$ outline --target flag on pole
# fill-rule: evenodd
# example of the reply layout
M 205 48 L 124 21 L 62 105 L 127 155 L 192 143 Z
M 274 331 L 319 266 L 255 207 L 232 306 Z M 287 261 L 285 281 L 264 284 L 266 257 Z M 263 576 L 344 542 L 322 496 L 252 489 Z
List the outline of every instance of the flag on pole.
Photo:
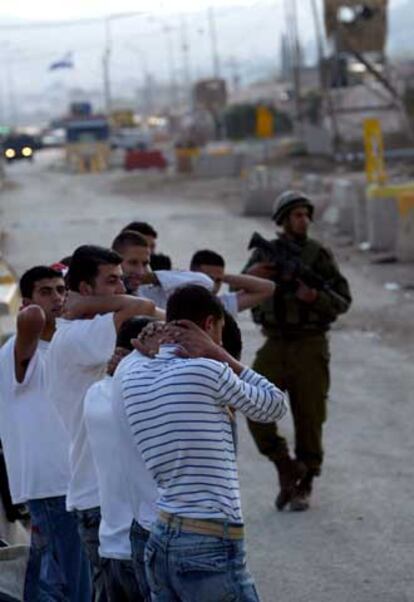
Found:
M 73 53 L 71 52 L 67 52 L 61 59 L 54 62 L 49 65 L 49 71 L 60 69 L 69 69 L 74 68 Z

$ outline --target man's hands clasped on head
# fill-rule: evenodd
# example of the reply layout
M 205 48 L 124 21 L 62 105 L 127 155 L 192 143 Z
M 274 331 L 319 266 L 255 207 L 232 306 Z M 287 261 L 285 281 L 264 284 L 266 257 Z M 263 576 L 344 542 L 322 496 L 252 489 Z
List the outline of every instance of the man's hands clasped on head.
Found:
M 131 342 L 134 348 L 141 353 L 149 357 L 153 357 L 158 353 L 160 345 L 164 342 L 168 342 L 165 331 L 167 326 L 164 322 L 158 321 L 152 323 L 145 327 L 137 338 L 132 340 Z

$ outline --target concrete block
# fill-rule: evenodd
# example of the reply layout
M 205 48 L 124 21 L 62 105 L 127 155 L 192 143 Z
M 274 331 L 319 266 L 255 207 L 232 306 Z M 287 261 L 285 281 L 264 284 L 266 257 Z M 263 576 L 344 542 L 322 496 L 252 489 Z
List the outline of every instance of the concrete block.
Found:
M 318 174 L 306 174 L 304 178 L 303 184 L 304 192 L 310 196 L 315 195 L 321 195 L 324 191 L 324 182 L 322 176 Z
M 367 188 L 367 211 L 368 233 L 368 241 L 373 251 L 390 252 L 396 252 L 399 224 L 398 198 L 407 193 L 414 194 L 414 182 L 384 186 L 372 185 Z
M 239 177 L 242 171 L 244 162 L 244 156 L 241 154 L 202 154 L 194 160 L 194 174 L 199 177 L 209 177 L 213 178 L 230 177 Z
M 396 253 L 398 260 L 405 262 L 410 262 L 414 261 L 414 193 L 404 193 L 397 199 L 398 217 L 397 244 L 397 249 Z
M 0 549 L 0 595 L 7 596 L 7 600 L 14 600 L 18 601 L 23 600 L 24 585 L 27 565 L 29 554 L 29 545 L 17 545 L 15 546 L 5 547 Z
M 371 250 L 381 252 L 391 252 L 395 251 L 396 245 L 398 222 L 398 215 L 396 202 L 396 198 L 392 196 L 376 196 L 368 195 L 367 200 L 368 240 Z
M 244 194 L 244 203 L 243 214 L 247 216 L 262 216 L 271 217 L 273 205 L 276 198 L 281 191 L 273 188 L 267 188 L 263 189 L 248 189 Z
M 332 136 L 329 130 L 323 127 L 311 124 L 304 124 L 304 139 L 307 152 L 311 155 L 333 156 L 333 151 Z
M 365 191 L 365 188 L 358 184 L 354 185 L 355 192 L 352 198 L 353 228 L 353 235 L 354 243 L 358 245 L 368 240 L 367 210 L 367 203 Z
M 277 196 L 290 187 L 290 171 L 285 171 L 281 169 L 273 168 L 264 165 L 254 166 L 248 174 L 248 176 L 243 183 L 242 193 L 243 201 L 243 214 L 249 216 L 262 216 L 271 217 L 273 206 Z
M 356 191 L 353 182 L 343 179 L 338 179 L 333 182 L 332 195 L 332 203 L 337 212 L 337 229 L 340 234 L 354 238 L 354 225 L 353 208 Z

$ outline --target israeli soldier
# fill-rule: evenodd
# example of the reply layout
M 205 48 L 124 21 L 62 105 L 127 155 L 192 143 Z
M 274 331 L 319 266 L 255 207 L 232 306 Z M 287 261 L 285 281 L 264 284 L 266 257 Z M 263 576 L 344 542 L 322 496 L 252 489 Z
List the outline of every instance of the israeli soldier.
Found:
M 272 219 L 282 229 L 277 238 L 271 244 L 276 245 L 285 242 L 294 246 L 298 251 L 298 261 L 326 284 L 322 287 L 314 287 L 294 275 L 288 286 L 281 282 L 280 266 L 261 248 L 255 249 L 244 271 L 251 275 L 272 279 L 279 283 L 273 298 L 254 309 L 254 320 L 261 324 L 263 333 L 266 338 L 264 345 L 257 352 L 253 369 L 288 391 L 294 424 L 295 440 L 295 459 L 290 456 L 287 442 L 278 431 L 276 424 L 261 424 L 249 421 L 249 427 L 259 451 L 275 464 L 278 471 L 280 490 L 276 500 L 276 509 L 281 510 L 287 507 L 293 511 L 308 510 L 314 477 L 320 476 L 323 458 L 322 432 L 327 413 L 327 399 L 330 381 L 329 372 L 329 349 L 328 332 L 332 323 L 349 309 L 352 300 L 348 283 L 341 273 L 330 250 L 307 235 L 314 213 L 314 207 L 309 198 L 300 192 L 288 191 L 281 195 L 275 202 Z

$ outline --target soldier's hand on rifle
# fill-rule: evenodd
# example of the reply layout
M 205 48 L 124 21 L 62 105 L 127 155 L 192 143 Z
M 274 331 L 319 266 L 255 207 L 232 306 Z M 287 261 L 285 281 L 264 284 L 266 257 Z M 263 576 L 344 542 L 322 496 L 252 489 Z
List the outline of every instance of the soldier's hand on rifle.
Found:
M 299 285 L 296 291 L 296 297 L 301 301 L 308 304 L 311 304 L 316 301 L 318 294 L 317 290 L 309 287 L 301 281 L 299 279 Z
M 259 262 L 252 265 L 246 272 L 246 274 L 257 277 L 272 280 L 276 277 L 277 271 L 274 265 L 270 263 L 264 262 Z

